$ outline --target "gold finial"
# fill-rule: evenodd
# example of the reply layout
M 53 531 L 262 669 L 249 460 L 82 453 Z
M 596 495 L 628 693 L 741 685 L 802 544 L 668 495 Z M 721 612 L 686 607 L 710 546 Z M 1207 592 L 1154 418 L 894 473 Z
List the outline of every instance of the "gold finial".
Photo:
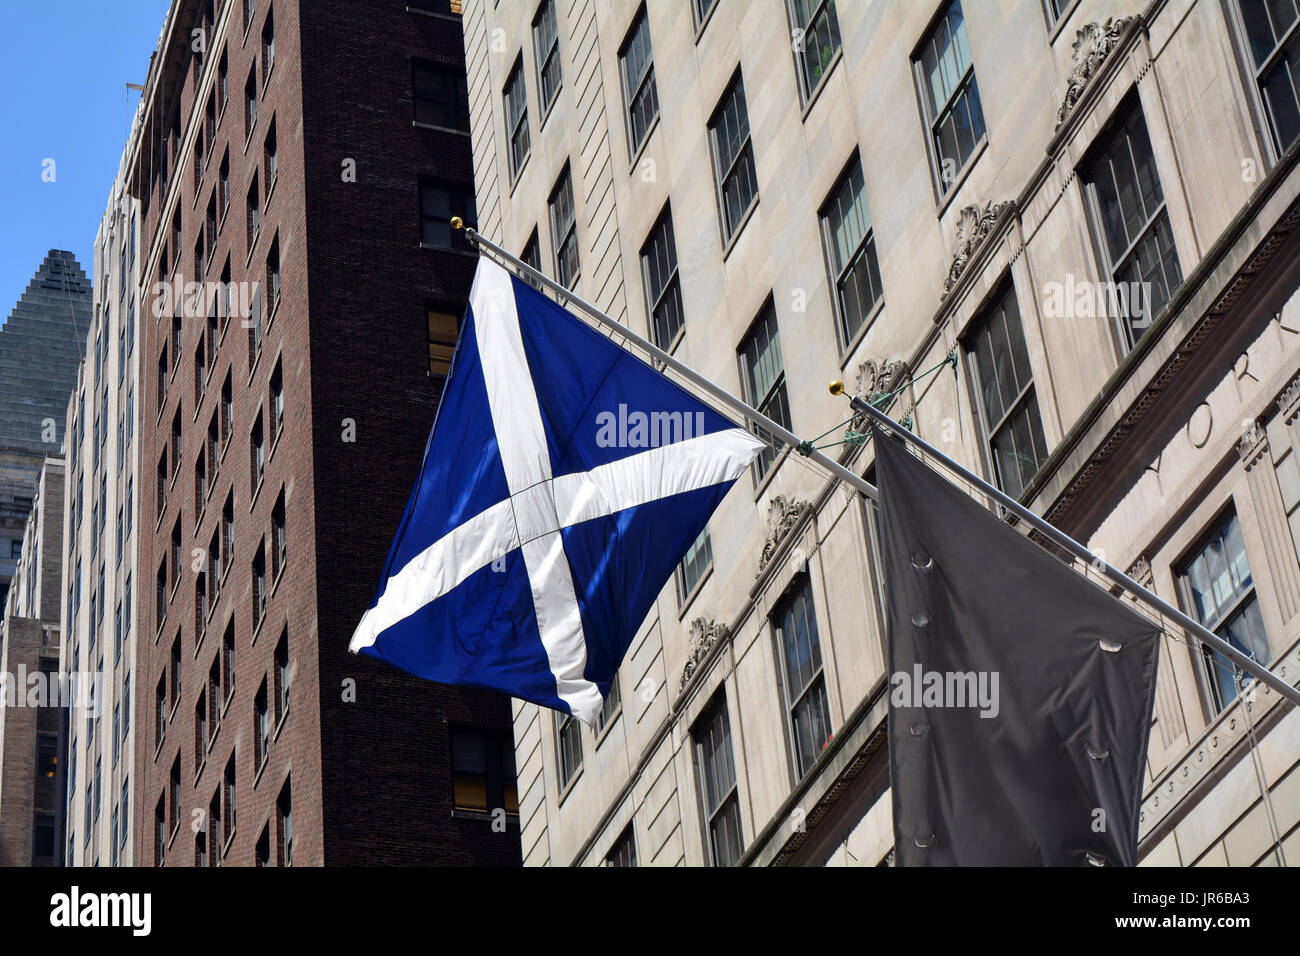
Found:
M 463 229 L 464 225 L 463 219 L 458 216 L 453 216 L 450 220 L 450 224 L 453 230 L 459 230 Z
M 843 382 L 839 380 L 833 380 L 829 385 L 829 393 L 837 396 L 843 393 L 844 387 Z

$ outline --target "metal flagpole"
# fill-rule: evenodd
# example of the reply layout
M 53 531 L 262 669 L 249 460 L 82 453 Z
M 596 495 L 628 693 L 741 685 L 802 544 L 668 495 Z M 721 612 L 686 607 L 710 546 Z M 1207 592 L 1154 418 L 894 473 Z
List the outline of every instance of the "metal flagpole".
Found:
M 1096 568 L 1100 568 L 1104 575 L 1149 607 L 1180 625 L 1184 630 L 1220 653 L 1246 672 L 1259 679 L 1294 704 L 1300 705 L 1300 691 L 1245 654 L 1096 555 L 1048 522 L 986 481 L 971 472 L 866 402 L 854 396 L 849 396 L 851 407 L 941 462 L 949 469 L 1009 510 L 1055 543 Z M 835 396 L 843 393 L 843 383 L 831 382 L 830 390 Z
M 468 239 L 482 250 L 490 251 L 496 258 L 535 280 L 566 300 L 575 303 L 594 320 L 626 338 L 743 417 L 796 449 L 804 443 L 793 433 L 610 317 L 566 288 L 481 235 L 456 217 L 450 222 L 454 229 L 463 228 Z M 807 457 L 869 498 L 876 499 L 876 487 L 816 449 L 808 452 Z

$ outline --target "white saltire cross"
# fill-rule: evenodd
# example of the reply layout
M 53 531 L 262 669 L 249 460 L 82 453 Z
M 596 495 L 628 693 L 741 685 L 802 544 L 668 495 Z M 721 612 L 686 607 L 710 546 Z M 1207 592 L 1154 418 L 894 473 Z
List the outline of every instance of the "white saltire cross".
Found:
M 736 479 L 765 445 L 746 429 L 733 428 L 657 447 L 599 466 L 587 472 L 553 476 L 542 417 L 524 348 L 510 275 L 501 265 L 480 258 L 470 298 L 489 407 L 510 496 L 471 518 L 430 545 L 388 580 L 384 594 L 362 619 L 349 645 L 352 652 L 374 644 L 379 634 L 456 587 L 468 577 L 514 549 L 523 552 L 539 632 L 557 688 L 557 696 L 582 721 L 592 724 L 603 703 L 596 685 L 584 676 L 587 654 L 579 606 L 560 530 L 646 503 Z

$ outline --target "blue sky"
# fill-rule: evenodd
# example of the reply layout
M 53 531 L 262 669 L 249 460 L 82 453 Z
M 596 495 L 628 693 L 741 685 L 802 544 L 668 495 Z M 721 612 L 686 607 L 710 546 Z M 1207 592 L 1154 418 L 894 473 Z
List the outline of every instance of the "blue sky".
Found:
M 0 165 L 0 323 L 7 317 L 49 248 L 72 250 L 89 276 L 94 237 L 117 170 L 139 94 L 126 88 L 128 81 L 142 85 L 169 5 L 168 0 L 0 0 L 0 128 L 5 132 Z M 54 159 L 54 182 L 42 181 L 45 159 Z

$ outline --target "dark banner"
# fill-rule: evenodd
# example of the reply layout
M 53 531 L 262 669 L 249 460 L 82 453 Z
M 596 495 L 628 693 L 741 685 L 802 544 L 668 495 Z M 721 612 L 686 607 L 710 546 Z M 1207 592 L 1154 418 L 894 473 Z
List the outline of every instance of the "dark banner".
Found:
M 1154 694 L 1159 631 L 1153 624 L 1058 560 L 909 453 L 901 443 L 877 431 L 875 438 L 882 552 L 886 573 L 890 692 L 889 740 L 893 814 L 899 866 L 1135 865 L 1142 777 Z

